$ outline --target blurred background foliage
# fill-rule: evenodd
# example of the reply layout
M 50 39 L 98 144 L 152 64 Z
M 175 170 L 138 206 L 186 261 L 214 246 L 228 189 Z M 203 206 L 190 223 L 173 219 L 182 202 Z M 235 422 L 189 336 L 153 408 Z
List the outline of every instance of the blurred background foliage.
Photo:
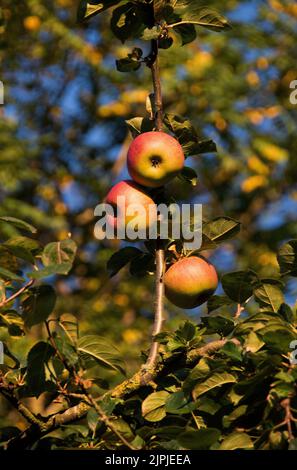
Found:
M 132 46 L 139 45 L 146 51 L 147 43 L 122 44 L 112 35 L 109 25 L 110 10 L 81 25 L 76 24 L 77 3 L 72 0 L 27 0 L 20 2 L 1 0 L 0 43 L 0 76 L 5 88 L 5 105 L 0 107 L 0 214 L 18 217 L 38 226 L 37 238 L 44 244 L 72 236 L 79 248 L 74 268 L 67 278 L 54 277 L 50 279 L 59 294 L 55 314 L 72 313 L 78 318 L 81 332 L 109 336 L 118 346 L 126 360 L 131 373 L 139 363 L 139 351 L 147 347 L 152 320 L 153 278 L 149 277 L 135 281 L 125 269 L 109 280 L 105 262 L 118 246 L 118 242 L 99 242 L 94 237 L 94 209 L 115 182 L 126 177 L 125 157 L 130 138 L 124 120 L 145 114 L 145 101 L 152 88 L 149 70 L 143 67 L 135 73 L 116 72 L 115 60 L 126 56 Z M 234 29 L 222 34 L 201 30 L 197 40 L 182 48 L 177 36 L 171 49 L 160 51 L 163 91 L 165 110 L 189 117 L 203 137 L 212 138 L 218 144 L 218 153 L 189 159 L 198 174 L 198 184 L 194 189 L 177 180 L 168 187 L 180 199 L 204 203 L 204 216 L 226 215 L 242 222 L 242 231 L 238 238 L 212 253 L 211 257 L 219 272 L 251 268 L 263 276 L 273 276 L 278 270 L 275 252 L 282 242 L 297 235 L 297 187 L 296 128 L 297 108 L 289 101 L 291 81 L 297 78 L 297 4 L 292 0 L 246 1 L 227 0 L 207 2 L 229 17 Z M 185 313 L 166 302 L 167 328 L 173 328 L 189 314 L 195 322 L 206 307 Z M 15 350 L 21 358 L 42 334 L 40 327 L 34 327 L 26 338 L 13 338 Z M 294 305 L 297 291 L 296 281 L 288 284 L 285 298 L 290 305 Z M 10 225 L 0 224 L 2 241 L 16 233 Z

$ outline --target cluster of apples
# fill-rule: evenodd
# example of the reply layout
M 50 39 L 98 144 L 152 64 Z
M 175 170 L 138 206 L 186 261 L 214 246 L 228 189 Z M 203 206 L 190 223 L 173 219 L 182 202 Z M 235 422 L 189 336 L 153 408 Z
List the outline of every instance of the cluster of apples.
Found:
M 107 222 L 117 231 L 120 218 L 126 226 L 132 218 L 137 220 L 138 228 L 148 231 L 150 224 L 155 222 L 151 209 L 156 204 L 148 193 L 145 188 L 156 188 L 166 185 L 183 169 L 185 159 L 182 147 L 176 139 L 166 133 L 153 131 L 141 134 L 134 139 L 129 148 L 127 156 L 127 167 L 132 180 L 125 180 L 118 183 L 111 189 L 105 198 L 105 202 L 109 204 L 115 209 L 115 213 L 107 217 Z M 218 283 L 218 278 L 214 266 L 202 257 L 194 256 L 188 256 L 180 259 L 170 266 L 164 275 L 165 295 L 176 306 L 187 309 L 195 308 L 205 302 L 216 290 Z M 141 205 L 144 210 L 142 216 L 131 216 L 126 209 L 132 205 Z M 120 208 L 118 202 L 120 196 L 124 198 L 124 206 Z M 124 210 L 124 214 L 119 218 L 119 210 Z

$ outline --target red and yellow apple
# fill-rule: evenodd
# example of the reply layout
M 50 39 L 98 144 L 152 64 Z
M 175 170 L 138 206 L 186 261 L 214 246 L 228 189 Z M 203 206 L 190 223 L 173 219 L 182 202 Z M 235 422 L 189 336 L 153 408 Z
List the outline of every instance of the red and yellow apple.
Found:
M 196 256 L 190 256 L 179 260 L 169 267 L 164 276 L 165 294 L 168 300 L 180 308 L 191 309 L 200 305 L 207 301 L 210 296 L 214 293 L 218 285 L 218 277 L 214 266 L 204 258 Z
M 107 213 L 106 218 L 106 225 L 112 228 L 116 236 L 120 234 L 126 233 L 129 228 L 129 226 L 133 233 L 133 227 L 135 227 L 135 231 L 139 232 L 141 231 L 148 235 L 149 227 L 157 221 L 157 208 L 153 200 L 144 190 L 144 189 L 134 182 L 129 180 L 124 180 L 113 186 L 107 195 L 104 202 L 113 208 L 113 213 Z M 139 237 L 133 238 L 134 237 L 125 236 L 124 238 L 128 240 L 135 240 L 140 239 Z
M 166 184 L 181 171 L 184 165 L 184 154 L 181 146 L 177 140 L 168 134 L 163 132 L 152 132 L 154 131 L 141 134 L 134 139 L 129 148 L 127 158 L 127 164 L 129 173 L 133 180 L 144 186 L 154 188 L 162 186 Z

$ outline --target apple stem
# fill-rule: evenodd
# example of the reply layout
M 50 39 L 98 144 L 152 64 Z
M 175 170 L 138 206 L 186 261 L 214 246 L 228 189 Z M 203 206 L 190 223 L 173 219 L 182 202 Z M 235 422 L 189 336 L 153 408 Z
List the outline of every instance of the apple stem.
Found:
M 153 339 L 148 358 L 145 365 L 145 368 L 149 369 L 154 367 L 156 363 L 159 349 L 159 342 L 154 341 L 154 337 L 161 332 L 164 319 L 163 311 L 164 297 L 164 289 L 163 276 L 165 269 L 165 253 L 160 239 L 157 239 L 156 246 L 155 260 L 156 264 L 155 291 L 155 301 L 154 324 L 152 334 Z M 163 125 L 163 112 L 162 97 L 160 73 L 158 57 L 158 40 L 151 40 L 152 50 L 150 56 L 150 60 L 147 65 L 151 68 L 154 93 L 154 105 L 155 111 L 154 116 L 156 128 L 157 131 L 162 131 Z

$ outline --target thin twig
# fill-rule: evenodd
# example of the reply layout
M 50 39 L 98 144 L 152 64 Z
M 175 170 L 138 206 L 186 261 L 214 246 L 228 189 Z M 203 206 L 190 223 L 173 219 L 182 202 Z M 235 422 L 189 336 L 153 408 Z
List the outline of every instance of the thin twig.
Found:
M 80 387 L 83 393 L 91 405 L 94 407 L 101 419 L 105 424 L 121 441 L 127 447 L 132 450 L 136 450 L 136 448 L 126 440 L 124 436 L 118 431 L 99 405 L 96 402 L 92 396 L 87 390 L 81 377 L 77 373 L 74 367 L 69 365 L 66 360 L 60 352 L 58 348 L 54 338 L 51 332 L 47 320 L 45 323 L 49 339 L 52 346 L 55 350 L 59 358 L 62 362 L 64 366 L 73 376 Z
M 98 414 L 101 419 L 104 423 L 120 440 L 123 444 L 131 450 L 137 450 L 130 442 L 126 440 L 126 439 L 116 428 L 113 424 L 100 406 L 90 394 L 85 390 L 85 393 L 92 407 L 94 407 Z
M 241 314 L 241 313 L 244 309 L 244 307 L 239 303 L 238 303 L 236 312 L 235 313 L 235 318 L 239 318 Z
M 1 308 L 7 304 L 14 300 L 18 297 L 26 290 L 30 287 L 32 286 L 35 281 L 35 280 L 32 279 L 20 289 L 15 293 L 11 296 L 0 303 L 0 308 Z

